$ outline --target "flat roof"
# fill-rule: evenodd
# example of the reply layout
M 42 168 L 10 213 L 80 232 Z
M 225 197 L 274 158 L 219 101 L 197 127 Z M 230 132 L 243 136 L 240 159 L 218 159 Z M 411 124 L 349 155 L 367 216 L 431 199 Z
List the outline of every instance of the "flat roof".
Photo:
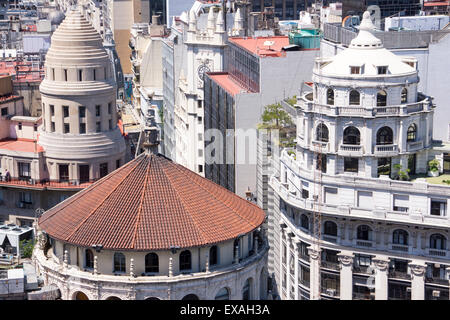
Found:
M 14 139 L 6 138 L 8 139 L 4 139 L 0 140 L 0 149 L 7 150 L 22 152 L 32 152 L 36 153 L 45 151 L 44 150 L 44 148 L 37 143 L 37 140 L 25 139 Z
M 208 76 L 222 88 L 232 95 L 233 96 L 234 96 L 239 93 L 248 92 L 248 90 L 237 82 L 227 73 L 208 73 Z
M 289 36 L 273 36 L 271 37 L 241 37 L 229 38 L 229 41 L 243 48 L 253 54 L 257 55 L 261 57 L 277 57 L 284 56 L 284 52 L 282 48 L 289 45 Z M 269 41 L 273 43 L 269 46 L 267 45 Z

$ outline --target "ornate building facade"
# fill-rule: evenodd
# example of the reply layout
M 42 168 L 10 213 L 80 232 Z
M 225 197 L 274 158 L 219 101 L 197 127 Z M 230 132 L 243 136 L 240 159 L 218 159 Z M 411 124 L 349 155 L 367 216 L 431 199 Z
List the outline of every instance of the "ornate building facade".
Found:
M 269 255 L 269 271 L 275 274 L 275 288 L 281 299 L 393 299 L 449 299 L 449 278 L 450 268 L 448 207 L 450 203 L 450 187 L 426 177 L 436 159 L 438 170 L 442 173 L 442 149 L 432 149 L 432 135 L 434 106 L 430 97 L 417 91 L 418 80 L 417 59 L 397 56 L 384 48 L 382 42 L 375 36 L 370 14 L 366 11 L 358 35 L 345 50 L 333 57 L 316 59 L 313 75 L 312 91 L 298 97 L 296 106 L 297 147 L 290 150 L 284 149 L 274 164 L 274 173 L 269 182 L 269 227 L 271 251 Z
M 267 241 L 259 229 L 265 220 L 265 213 L 255 205 L 160 155 L 142 154 L 135 159 L 69 199 L 48 211 L 39 219 L 40 245 L 35 247 L 33 259 L 39 272 L 47 286 L 52 286 L 62 299 L 73 300 L 97 299 L 102 300 L 130 299 L 135 300 L 154 299 L 169 300 L 182 299 L 187 300 L 210 299 L 224 300 L 233 299 L 267 299 Z

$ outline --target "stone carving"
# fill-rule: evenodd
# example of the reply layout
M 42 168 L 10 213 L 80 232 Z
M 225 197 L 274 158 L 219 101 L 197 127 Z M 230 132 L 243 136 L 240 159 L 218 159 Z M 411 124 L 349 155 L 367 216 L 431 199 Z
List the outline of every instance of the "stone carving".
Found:
M 412 275 L 420 277 L 425 275 L 426 267 L 422 265 L 413 264 L 409 264 L 412 274 Z
M 173 259 L 171 256 L 169 259 L 169 277 L 172 277 L 173 275 Z
M 98 257 L 96 256 L 94 256 L 94 274 L 97 275 L 98 273 Z
M 308 252 L 311 259 L 316 260 L 320 257 L 320 249 L 318 250 L 316 250 L 312 248 L 308 248 Z
M 338 260 L 341 262 L 342 266 L 351 266 L 353 263 L 353 256 L 347 255 L 338 255 Z
M 374 264 L 377 269 L 377 270 L 382 271 L 386 271 L 389 265 L 389 261 L 380 259 L 374 259 L 372 260 Z
M 132 257 L 130 260 L 130 277 L 135 277 L 134 268 L 134 260 Z

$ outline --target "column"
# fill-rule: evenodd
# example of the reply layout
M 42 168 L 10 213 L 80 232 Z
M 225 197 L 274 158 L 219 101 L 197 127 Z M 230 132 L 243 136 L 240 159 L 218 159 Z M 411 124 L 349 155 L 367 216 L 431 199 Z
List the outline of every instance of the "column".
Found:
M 372 261 L 373 261 L 375 268 L 375 300 L 388 300 L 388 274 L 389 258 L 376 256 Z
M 294 245 L 294 270 L 295 296 L 295 300 L 299 300 L 298 291 L 299 286 L 298 279 L 299 269 L 298 271 L 299 261 L 299 254 L 298 245 L 300 244 L 300 240 L 298 237 L 294 237 L 293 239 Z
M 291 232 L 290 228 L 286 228 L 286 288 L 287 300 L 290 300 L 291 280 L 290 259 L 291 261 L 291 250 L 290 246 L 291 242 L 291 237 L 289 236 Z
M 423 262 L 414 261 L 409 263 L 409 265 L 411 272 L 411 300 L 425 300 L 425 279 L 426 264 Z
M 398 138 L 398 146 L 399 152 L 405 152 L 406 150 L 406 135 L 404 140 L 404 122 L 402 119 L 400 122 Z
M 352 274 L 353 260 L 354 256 L 352 252 L 342 252 L 338 254 L 338 258 L 340 263 L 340 300 L 352 300 L 353 296 L 353 272 Z
M 279 225 L 280 223 L 279 242 L 279 280 L 280 296 L 282 296 L 283 288 L 282 284 L 283 280 L 283 245 L 284 247 L 283 239 L 283 235 L 284 231 L 283 226 L 285 227 L 286 225 L 280 219 Z
M 319 247 L 317 250 L 310 247 L 309 246 L 308 251 L 310 258 L 310 300 L 320 300 L 320 285 L 321 287 L 320 278 L 320 266 L 321 250 Z

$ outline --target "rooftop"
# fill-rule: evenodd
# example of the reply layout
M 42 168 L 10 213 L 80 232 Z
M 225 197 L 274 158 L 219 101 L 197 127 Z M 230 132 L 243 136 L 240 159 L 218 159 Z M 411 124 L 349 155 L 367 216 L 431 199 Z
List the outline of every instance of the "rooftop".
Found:
M 39 220 L 39 226 L 53 238 L 84 247 L 100 244 L 106 249 L 131 250 L 167 250 L 174 246 L 182 248 L 202 246 L 234 239 L 238 236 L 252 231 L 261 225 L 265 219 L 265 214 L 260 208 L 220 186 L 177 164 L 160 155 L 149 155 L 145 153 L 44 213 Z
M 38 144 L 36 140 L 26 139 L 16 139 L 6 138 L 8 139 L 4 139 L 0 140 L 0 149 L 3 150 L 8 150 L 20 152 L 32 152 L 37 153 L 42 152 L 44 151 L 43 147 Z
M 262 57 L 277 57 L 284 56 L 283 48 L 289 45 L 289 36 L 274 36 L 272 37 L 240 37 L 228 38 L 229 42 L 233 43 L 243 48 L 253 54 Z
M 247 92 L 248 92 L 246 88 L 242 86 L 237 82 L 233 79 L 229 73 L 222 72 L 218 72 L 216 73 L 210 73 L 208 74 L 210 78 L 226 91 L 233 96 L 240 93 Z

